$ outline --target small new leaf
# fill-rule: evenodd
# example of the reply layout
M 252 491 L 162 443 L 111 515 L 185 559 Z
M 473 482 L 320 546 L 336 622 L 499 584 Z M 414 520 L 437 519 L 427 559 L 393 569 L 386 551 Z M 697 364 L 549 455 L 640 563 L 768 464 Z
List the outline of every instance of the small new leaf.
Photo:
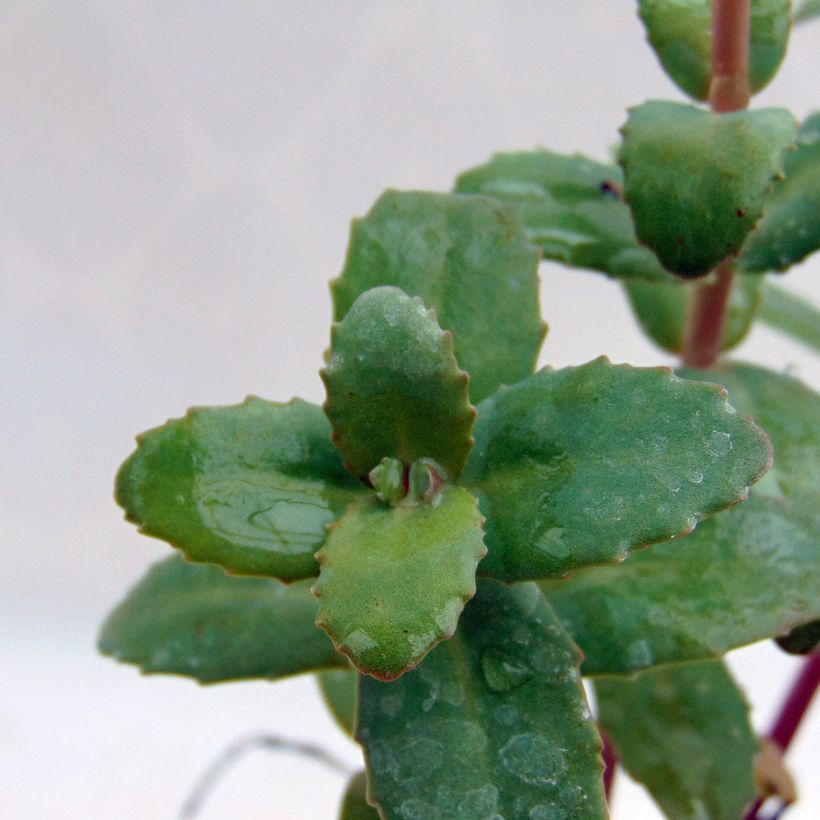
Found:
M 624 138 L 619 160 L 624 170 L 624 196 L 631 209 L 638 239 L 653 249 L 666 269 L 685 277 L 696 277 L 708 273 L 725 257 L 738 253 L 747 235 L 760 218 L 774 180 L 782 175 L 783 155 L 794 142 L 796 127 L 793 117 L 785 110 L 774 108 L 719 114 L 672 102 L 650 101 L 630 110 L 629 118 L 622 130 Z
M 288 581 L 317 575 L 318 567 L 313 554 L 325 540 L 327 527 L 363 489 L 343 468 L 339 454 L 330 441 L 330 425 L 319 407 L 297 399 L 283 405 L 250 397 L 242 405 L 191 409 L 184 418 L 173 420 L 138 437 L 138 449 L 123 463 L 116 480 L 116 497 L 131 522 L 139 525 L 141 532 L 168 541 L 194 561 L 217 563 L 235 574 L 271 576 Z
M 374 498 L 353 504 L 332 528 L 324 548 L 317 555 L 322 569 L 313 590 L 320 600 L 317 622 L 331 637 L 338 650 L 348 656 L 360 671 L 384 680 L 394 679 L 419 662 L 434 645 L 452 635 L 465 602 L 475 593 L 475 567 L 486 552 L 482 537 L 482 519 L 475 499 L 464 489 L 445 485 L 432 502 L 417 505 L 388 507 Z
M 385 817 L 437 817 L 455 820 L 495 817 L 520 818 L 606 818 L 599 739 L 589 712 L 577 670 L 579 654 L 534 584 L 508 586 L 484 580 L 475 599 L 464 610 L 456 636 L 430 653 L 420 666 L 389 685 L 366 677 L 361 680 L 357 736 L 364 747 L 370 783 L 370 796 Z
M 771 460 L 766 434 L 735 412 L 719 388 L 677 378 L 667 369 L 617 366 L 602 357 L 587 364 L 555 371 L 547 369 L 481 403 L 475 431 L 476 442 L 462 481 L 476 495 L 487 521 L 486 538 L 489 553 L 481 568 L 483 574 L 510 580 L 562 575 L 584 565 L 622 560 L 629 550 L 690 531 L 699 520 L 745 498 L 748 487 L 764 473 Z
M 453 354 L 451 334 L 440 329 L 432 311 L 426 310 L 420 299 L 409 297 L 396 287 L 379 287 L 362 294 L 341 322 L 334 325 L 328 364 L 321 374 L 327 390 L 325 410 L 334 430 L 333 437 L 350 472 L 363 479 L 385 458 L 395 459 L 407 466 L 424 457 L 432 458 L 446 469 L 450 481 L 459 477 L 472 444 L 471 432 L 476 412 L 468 401 L 468 375 L 460 369 Z
M 137 665 L 145 673 L 166 673 L 190 677 L 204 684 L 252 678 L 276 678 L 346 664 L 327 637 L 314 627 L 317 604 L 305 582 L 288 585 L 270 579 L 230 577 L 220 567 L 187 563 L 181 556 L 174 556 L 155 565 L 104 622 L 99 640 L 100 651 L 118 660 Z

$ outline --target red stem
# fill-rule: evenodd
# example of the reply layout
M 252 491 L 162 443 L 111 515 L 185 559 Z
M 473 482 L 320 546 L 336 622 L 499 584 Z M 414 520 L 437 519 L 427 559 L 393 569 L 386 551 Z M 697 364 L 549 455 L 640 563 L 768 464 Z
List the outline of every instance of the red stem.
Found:
M 601 732 L 603 742 L 602 757 L 605 765 L 605 769 L 603 775 L 603 780 L 606 800 L 609 802 L 617 767 L 618 759 L 617 754 L 608 737 Z

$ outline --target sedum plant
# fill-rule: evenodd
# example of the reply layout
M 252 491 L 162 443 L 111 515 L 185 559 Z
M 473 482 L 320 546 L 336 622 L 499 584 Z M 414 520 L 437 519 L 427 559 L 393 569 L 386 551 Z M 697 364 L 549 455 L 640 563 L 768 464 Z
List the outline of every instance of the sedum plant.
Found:
M 770 282 L 820 246 L 820 113 L 799 121 L 783 109 L 746 110 L 748 97 L 771 80 L 785 52 L 792 17 L 786 0 L 640 0 L 638 10 L 661 64 L 678 87 L 705 106 L 651 100 L 629 111 L 615 165 L 543 150 L 503 154 L 459 176 L 453 193 L 387 191 L 353 227 L 343 272 L 332 284 L 335 321 L 322 375 L 328 396 L 323 409 L 298 399 L 282 404 L 253 397 L 236 406 L 197 408 L 144 434 L 116 477 L 116 496 L 130 522 L 179 551 L 153 568 L 105 621 L 100 650 L 150 673 L 182 674 L 204 683 L 316 673 L 331 711 L 362 746 L 367 771 L 353 777 L 340 809 L 342 818 L 597 818 L 607 816 L 601 736 L 670 817 L 738 818 L 772 781 L 754 772 L 758 745 L 749 723 L 747 704 L 720 657 L 734 648 L 774 636 L 790 650 L 809 654 L 817 646 L 820 603 L 818 548 L 820 398 L 794 377 L 723 357 L 759 318 L 817 349 L 817 314 Z M 600 358 L 578 367 L 534 369 L 546 328 L 539 314 L 537 269 L 541 257 L 620 279 L 642 329 L 662 348 L 682 355 L 682 369 L 629 367 Z M 581 677 L 594 685 L 598 715 L 591 717 Z M 819 13 L 810 0 L 800 16 Z

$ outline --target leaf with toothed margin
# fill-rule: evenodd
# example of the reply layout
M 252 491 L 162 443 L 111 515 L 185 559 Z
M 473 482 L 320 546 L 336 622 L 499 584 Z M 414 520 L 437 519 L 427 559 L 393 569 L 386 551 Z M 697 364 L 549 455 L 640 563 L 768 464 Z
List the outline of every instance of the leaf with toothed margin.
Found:
M 535 585 L 525 584 L 510 587 L 494 581 L 483 581 L 475 598 L 466 607 L 454 637 L 431 652 L 419 667 L 389 685 L 366 677 L 361 680 L 357 735 L 365 750 L 371 801 L 379 806 L 383 817 L 437 817 L 459 820 L 490 817 L 527 818 L 607 818 L 599 740 L 577 672 L 580 655 Z
M 678 820 L 707 817 L 713 820 L 735 820 L 744 816 L 744 808 L 755 798 L 754 759 L 758 751 L 758 744 L 749 720 L 749 706 L 724 664 L 716 661 L 671 666 L 645 672 L 632 679 L 600 678 L 594 682 L 599 721 L 618 753 L 620 762 L 634 779 L 646 786 L 666 817 Z
M 747 501 L 700 524 L 696 530 L 681 540 L 635 554 L 621 566 L 583 569 L 564 581 L 542 582 L 542 587 L 570 633 L 585 653 L 583 672 L 590 675 L 628 675 L 648 666 L 715 657 L 745 644 L 788 632 L 791 628 L 820 617 L 820 547 L 816 536 L 820 528 L 820 397 L 793 378 L 752 366 L 733 363 L 706 372 L 682 371 L 687 377 L 722 383 L 741 412 L 749 413 L 770 433 L 776 464 L 755 487 Z
M 659 283 L 636 281 L 624 281 L 623 285 L 638 323 L 649 338 L 664 350 L 679 353 L 682 349 L 688 310 L 691 285 L 680 280 L 669 283 Z M 739 345 L 749 332 L 763 304 L 762 280 L 750 277 L 736 276 L 733 280 L 728 303 L 720 349 L 726 351 Z
M 666 73 L 681 90 L 698 100 L 704 101 L 708 98 L 711 80 L 712 26 L 712 8 L 710 0 L 639 0 L 639 13 L 647 32 L 647 37 Z M 750 0 L 750 32 L 748 78 L 752 93 L 762 90 L 776 74 L 786 52 L 791 27 L 790 0 Z
M 420 299 L 409 297 L 396 287 L 377 287 L 361 295 L 342 321 L 334 325 L 328 364 L 321 374 L 327 390 L 325 410 L 334 430 L 333 437 L 350 472 L 363 479 L 385 457 L 395 458 L 407 466 L 421 458 L 431 458 L 445 468 L 449 481 L 459 477 L 473 441 L 470 434 L 476 412 L 469 402 L 467 392 L 468 377 L 454 358 L 451 334 L 439 328 L 433 312 L 426 309 Z
M 357 674 L 353 668 L 326 669 L 317 673 L 316 678 L 321 694 L 325 703 L 339 727 L 349 735 L 353 735 L 357 697 Z
M 155 565 L 108 617 L 102 628 L 99 640 L 100 651 L 118 660 L 137 665 L 145 673 L 161 673 L 181 675 L 206 683 L 256 678 L 272 679 L 328 667 L 346 666 L 346 661 L 334 650 L 331 642 L 314 626 L 317 604 L 305 582 L 288 585 L 271 579 L 230 577 L 220 567 L 187 563 L 181 556 L 173 556 Z
M 781 272 L 820 249 L 820 110 L 805 119 L 797 134 L 796 150 L 786 156 L 784 164 L 784 179 L 776 183 L 772 192 L 765 202 L 763 219 L 747 238 L 738 261 L 738 267 L 749 273 Z
M 481 574 L 509 580 L 562 575 L 579 566 L 622 560 L 629 550 L 674 537 L 692 529 L 699 520 L 745 498 L 748 487 L 763 474 L 772 460 L 766 434 L 730 408 L 721 388 L 679 379 L 669 369 L 617 366 L 602 357 L 584 365 L 555 371 L 547 369 L 481 403 L 478 410 L 474 446 L 461 483 L 477 496 L 486 521 L 486 541 L 489 553 L 481 566 Z
M 774 108 L 719 114 L 688 105 L 662 101 L 650 101 L 631 109 L 622 131 L 624 139 L 618 159 L 624 170 L 624 196 L 632 211 L 637 238 L 653 250 L 667 269 L 687 278 L 706 274 L 726 257 L 738 253 L 748 234 L 759 220 L 775 179 L 782 176 L 783 157 L 794 141 L 797 126 L 790 112 Z
M 272 576 L 288 581 L 317 575 L 318 568 L 313 555 L 326 538 L 326 526 L 364 489 L 344 470 L 339 455 L 330 440 L 330 427 L 320 408 L 298 399 L 282 405 L 251 397 L 238 406 L 192 408 L 184 418 L 173 420 L 138 437 L 138 449 L 124 462 L 116 478 L 116 498 L 131 522 L 138 524 L 141 532 L 167 541 L 194 561 L 217 563 L 236 574 Z
M 352 505 L 330 530 L 327 542 L 317 556 L 322 569 L 313 590 L 321 602 L 316 623 L 327 631 L 339 651 L 347 655 L 361 672 L 386 680 L 393 679 L 418 663 L 433 646 L 452 635 L 465 602 L 475 593 L 475 567 L 486 552 L 482 537 L 482 520 L 476 501 L 465 489 L 446 485 L 432 501 L 409 507 L 390 507 L 373 498 Z
M 470 374 L 470 397 L 477 402 L 493 392 L 500 384 L 516 382 L 533 371 L 546 328 L 540 317 L 538 297 L 538 249 L 529 243 L 517 214 L 507 206 L 485 197 L 408 191 L 385 191 L 366 216 L 353 222 L 346 262 L 340 277 L 331 283 L 335 320 L 340 321 L 363 292 L 378 286 L 391 285 L 420 298 L 435 311 L 442 327 L 453 333 L 455 353 L 462 367 Z M 493 344 L 487 344 L 487 327 L 493 327 Z
M 462 173 L 455 184 L 458 191 L 486 194 L 519 209 L 529 239 L 540 247 L 545 258 L 575 267 L 597 270 L 615 278 L 666 281 L 673 279 L 650 250 L 637 243 L 629 209 L 620 196 L 623 180 L 622 170 L 616 165 L 600 163 L 578 154 L 564 155 L 541 149 L 533 151 L 494 155 L 486 164 Z
M 376 809 L 369 805 L 367 801 L 367 779 L 365 771 L 360 771 L 350 779 L 344 796 L 338 820 L 379 820 L 380 816 Z

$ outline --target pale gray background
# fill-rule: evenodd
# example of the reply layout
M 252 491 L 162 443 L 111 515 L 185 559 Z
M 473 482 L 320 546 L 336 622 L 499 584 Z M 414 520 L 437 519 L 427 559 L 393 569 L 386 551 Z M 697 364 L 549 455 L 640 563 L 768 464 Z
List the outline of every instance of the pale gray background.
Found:
M 485 160 L 493 150 L 546 146 L 605 158 L 628 105 L 650 97 L 680 98 L 645 47 L 632 2 L 487 2 L 460 0 L 280 2 L 104 2 L 0 1 L 0 283 L 3 450 L 0 640 L 0 816 L 14 818 L 171 818 L 199 771 L 228 741 L 249 730 L 266 729 L 320 742 L 355 763 L 357 751 L 326 719 L 309 680 L 200 688 L 184 680 L 146 678 L 95 655 L 93 645 L 98 622 L 151 561 L 168 553 L 164 544 L 138 536 L 111 501 L 112 475 L 138 432 L 180 414 L 191 404 L 234 403 L 250 392 L 274 399 L 323 397 L 316 372 L 327 340 L 330 304 L 326 282 L 341 268 L 350 217 L 365 212 L 384 187 L 448 189 L 456 172 Z M 617 286 L 601 276 L 542 266 L 542 312 L 552 327 L 541 363 L 580 363 L 606 351 L 614 360 L 646 364 L 669 361 L 640 339 Z M 302 760 L 256 754 L 230 773 L 202 818 L 332 818 L 342 779 Z M 817 104 L 818 24 L 814 22 L 795 33 L 791 58 L 758 104 L 785 104 L 802 116 Z M 756 704 L 755 724 L 766 726 L 795 663 L 765 644 L 733 654 L 733 665 Z M 755 331 L 738 355 L 798 371 L 817 387 L 820 371 L 811 355 L 763 329 Z M 815 714 L 791 756 L 805 797 L 793 820 L 820 813 Z M 620 780 L 615 817 L 657 817 L 639 790 Z M 817 262 L 789 275 L 787 285 L 816 299 Z

